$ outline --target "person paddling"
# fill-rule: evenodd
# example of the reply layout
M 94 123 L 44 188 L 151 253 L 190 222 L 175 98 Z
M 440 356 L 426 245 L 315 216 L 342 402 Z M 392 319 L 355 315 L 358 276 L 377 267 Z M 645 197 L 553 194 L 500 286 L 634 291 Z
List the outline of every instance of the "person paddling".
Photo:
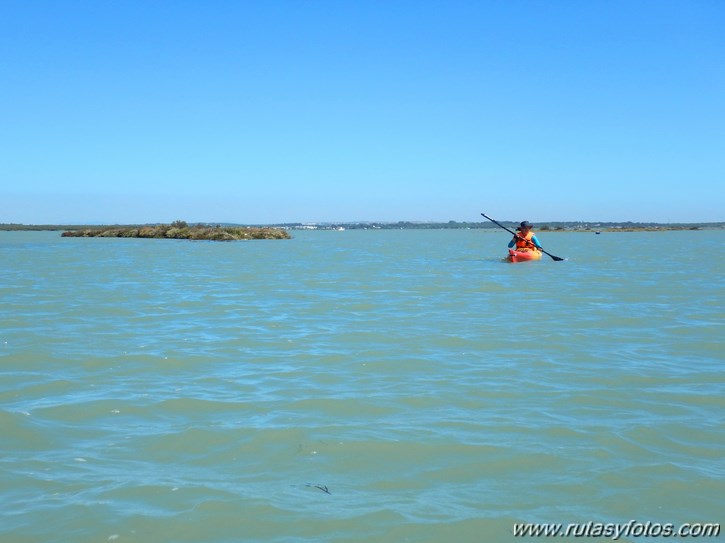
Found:
M 519 234 L 517 234 L 511 230 L 510 230 L 495 220 L 483 213 L 481 215 L 501 228 L 514 235 L 513 243 L 515 244 L 518 239 Z M 542 248 L 537 239 L 536 243 L 541 252 L 549 256 L 553 260 L 559 262 L 567 259 L 560 257 L 556 256 L 546 251 Z M 529 227 L 529 230 L 531 230 L 531 225 L 526 221 L 520 224 L 526 223 Z M 509 245 L 510 249 L 513 245 Z M 534 235 L 532 231 L 532 238 Z M 519 227 L 519 232 L 521 229 Z M 511 248 L 509 252 L 511 253 Z
M 534 227 L 527 221 L 522 221 L 518 229 L 518 233 L 514 235 L 513 239 L 509 242 L 508 247 L 512 249 L 515 245 L 517 251 L 523 251 L 540 250 L 542 249 L 541 245 L 532 229 Z

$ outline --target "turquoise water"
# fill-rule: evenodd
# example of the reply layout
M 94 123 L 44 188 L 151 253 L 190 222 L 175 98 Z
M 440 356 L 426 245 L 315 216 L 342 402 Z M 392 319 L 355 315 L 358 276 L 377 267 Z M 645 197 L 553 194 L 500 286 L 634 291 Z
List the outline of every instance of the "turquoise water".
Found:
M 57 232 L 0 232 L 0 540 L 4 542 L 176 542 L 511 541 L 514 522 L 722 522 L 725 491 L 725 360 L 723 354 L 723 254 L 721 231 L 643 233 L 539 233 L 548 252 L 568 258 L 566 262 L 502 263 L 508 233 L 474 230 L 295 232 L 293 240 L 225 243 L 154 240 L 60 238 Z

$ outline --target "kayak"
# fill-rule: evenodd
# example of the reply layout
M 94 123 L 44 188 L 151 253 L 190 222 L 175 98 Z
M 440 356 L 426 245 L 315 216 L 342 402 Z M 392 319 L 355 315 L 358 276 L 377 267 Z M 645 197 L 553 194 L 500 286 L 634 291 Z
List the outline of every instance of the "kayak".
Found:
M 542 259 L 542 252 L 537 250 L 527 250 L 521 251 L 519 250 L 509 249 L 509 254 L 506 260 L 513 263 L 529 261 L 538 260 Z
M 525 250 L 523 251 L 519 250 L 509 249 L 509 254 L 506 260 L 513 263 L 529 261 L 538 260 L 542 259 L 542 252 L 537 250 Z

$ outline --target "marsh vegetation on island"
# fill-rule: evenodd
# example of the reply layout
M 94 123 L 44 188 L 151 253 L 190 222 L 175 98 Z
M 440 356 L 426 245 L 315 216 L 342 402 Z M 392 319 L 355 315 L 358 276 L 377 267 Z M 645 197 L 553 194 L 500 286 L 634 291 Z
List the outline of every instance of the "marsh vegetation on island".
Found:
M 170 224 L 137 226 L 91 227 L 63 232 L 61 237 L 102 237 L 135 238 L 178 239 L 220 241 L 256 240 L 263 239 L 290 239 L 290 235 L 285 229 L 270 227 L 254 227 L 211 225 L 204 224 L 190 225 L 183 221 L 176 221 Z

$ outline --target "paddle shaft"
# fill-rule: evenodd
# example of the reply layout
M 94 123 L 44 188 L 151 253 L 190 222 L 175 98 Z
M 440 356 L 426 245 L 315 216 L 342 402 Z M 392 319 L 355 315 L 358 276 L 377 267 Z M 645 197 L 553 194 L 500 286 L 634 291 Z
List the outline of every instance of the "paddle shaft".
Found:
M 523 239 L 533 246 L 540 250 L 545 254 L 549 256 L 555 261 L 561 261 L 565 259 L 553 255 L 544 250 L 540 247 L 536 247 L 533 243 L 528 240 L 526 240 L 521 236 L 517 233 L 509 229 L 501 224 L 495 220 L 489 217 L 483 213 L 480 214 L 498 226 L 514 235 L 516 237 Z

